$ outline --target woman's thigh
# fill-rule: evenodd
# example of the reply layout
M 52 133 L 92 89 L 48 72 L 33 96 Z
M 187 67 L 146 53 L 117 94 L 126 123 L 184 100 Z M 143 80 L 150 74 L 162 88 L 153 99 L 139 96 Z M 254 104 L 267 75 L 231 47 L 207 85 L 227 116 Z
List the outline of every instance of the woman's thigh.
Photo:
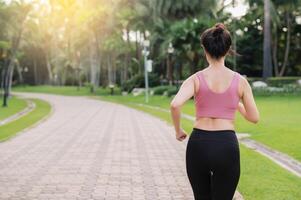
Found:
M 224 147 L 216 148 L 221 150 L 220 155 L 215 157 L 212 167 L 213 174 L 212 179 L 212 196 L 214 200 L 232 200 L 233 197 L 240 178 L 240 157 L 239 148 L 234 144 L 224 144 Z
M 240 154 L 238 141 L 234 131 L 210 131 L 194 129 L 189 138 L 186 151 L 186 164 L 187 174 L 193 190 L 194 194 L 196 200 L 204 200 L 208 199 L 215 200 L 232 200 L 236 188 L 240 177 Z
M 189 180 L 196 200 L 211 200 L 211 172 L 209 167 L 207 158 L 206 154 L 202 149 L 202 145 L 200 145 L 198 141 L 194 141 L 190 139 L 188 142 L 186 152 L 186 169 Z

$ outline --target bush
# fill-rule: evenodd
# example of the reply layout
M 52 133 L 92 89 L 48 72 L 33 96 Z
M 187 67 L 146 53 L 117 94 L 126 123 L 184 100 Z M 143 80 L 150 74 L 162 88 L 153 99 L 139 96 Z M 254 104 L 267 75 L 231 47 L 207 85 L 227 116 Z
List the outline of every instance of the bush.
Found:
M 153 94 L 156 95 L 162 95 L 166 92 L 168 92 L 166 91 L 174 86 L 164 85 L 166 86 L 159 86 L 152 88 Z
M 177 94 L 178 90 L 178 88 L 174 86 L 174 87 L 169 88 L 167 91 L 167 96 L 170 97 Z
M 143 74 L 140 74 L 133 76 L 130 80 L 126 81 L 122 86 L 122 90 L 124 91 L 131 92 L 133 88 L 140 88 L 145 87 L 145 83 L 144 76 Z M 148 80 L 149 78 L 149 87 L 159 86 L 160 82 L 159 76 L 153 73 L 149 73 Z
M 247 79 L 251 82 L 258 81 L 263 81 L 265 82 L 270 86 L 277 87 L 281 87 L 288 84 L 296 84 L 297 80 L 301 79 L 301 77 L 273 77 L 269 78 L 265 81 L 261 78 L 249 78 Z
M 70 75 L 68 76 L 67 76 L 65 80 L 65 84 L 63 85 L 67 86 L 71 86 L 78 85 L 78 79 L 77 81 L 76 77 Z
M 259 96 L 263 96 L 280 95 L 301 95 L 301 86 L 299 86 L 295 84 L 285 84 L 287 85 L 283 85 L 283 87 L 266 87 L 252 88 L 253 90 L 254 95 Z

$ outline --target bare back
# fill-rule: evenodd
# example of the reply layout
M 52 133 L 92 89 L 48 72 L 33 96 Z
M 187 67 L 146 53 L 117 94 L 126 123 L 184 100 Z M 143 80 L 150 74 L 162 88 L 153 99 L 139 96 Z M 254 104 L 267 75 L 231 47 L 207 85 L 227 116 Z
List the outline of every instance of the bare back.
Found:
M 218 69 L 218 70 L 207 68 L 201 71 L 204 75 L 205 80 L 210 90 L 216 93 L 223 93 L 228 88 L 231 83 L 234 71 L 231 70 L 227 68 Z M 205 117 L 201 117 L 195 120 L 194 127 L 196 128 L 208 130 L 221 130 L 223 129 L 234 130 L 235 128 L 234 120 L 218 118 Z M 241 84 L 242 79 L 240 78 L 239 77 L 238 91 L 237 91 L 241 100 L 243 93 L 242 82 Z M 194 78 L 195 90 L 196 91 L 194 92 L 199 91 L 200 85 L 200 81 L 196 78 Z

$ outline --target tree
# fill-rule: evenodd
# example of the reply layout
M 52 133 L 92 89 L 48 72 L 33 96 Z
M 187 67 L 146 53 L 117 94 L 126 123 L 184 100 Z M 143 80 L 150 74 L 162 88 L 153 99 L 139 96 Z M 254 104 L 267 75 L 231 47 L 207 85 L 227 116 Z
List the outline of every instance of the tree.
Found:
M 272 76 L 272 65 L 271 46 L 271 25 L 270 6 L 270 0 L 264 0 L 264 42 L 263 46 L 264 44 L 263 50 L 264 48 L 263 59 L 263 73 L 262 75 L 265 79 Z
M 4 21 L 0 22 L 5 25 L 6 29 L 5 28 L 6 33 L 2 35 L 6 36 L 5 40 L 9 43 L 10 48 L 7 51 L 3 69 L 3 80 L 2 78 L 4 90 L 3 101 L 3 106 L 7 106 L 7 98 L 9 97 L 12 84 L 12 80 L 13 76 L 14 68 L 17 61 L 17 55 L 18 51 L 21 41 L 24 29 L 24 24 L 31 9 L 30 5 L 23 2 L 19 2 L 13 1 L 11 4 L 3 6 L 1 10 L 1 15 L 6 16 L 2 20 Z

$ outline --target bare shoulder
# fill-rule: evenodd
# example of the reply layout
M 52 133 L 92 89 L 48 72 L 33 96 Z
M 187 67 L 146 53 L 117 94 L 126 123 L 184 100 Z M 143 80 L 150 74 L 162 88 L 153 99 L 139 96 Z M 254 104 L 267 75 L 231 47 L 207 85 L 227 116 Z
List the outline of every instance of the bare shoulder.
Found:
M 243 92 L 244 93 L 246 86 L 247 88 L 249 84 L 247 78 L 239 73 L 240 72 L 235 72 L 238 74 L 239 80 L 238 85 L 239 89 L 238 90 L 240 98 L 244 97 L 243 96 Z
M 193 74 L 189 76 L 189 77 L 185 79 L 183 83 L 186 82 L 184 83 L 191 82 L 195 82 L 196 78 L 196 73 Z
M 245 87 L 248 85 L 249 85 L 249 83 L 246 77 L 242 75 L 239 73 L 238 72 L 239 78 L 239 80 L 242 86 Z
M 199 85 L 200 84 L 198 80 L 197 75 L 200 71 L 196 72 L 195 73 L 190 75 L 190 76 L 184 81 L 189 82 L 193 84 L 194 92 L 198 91 Z

